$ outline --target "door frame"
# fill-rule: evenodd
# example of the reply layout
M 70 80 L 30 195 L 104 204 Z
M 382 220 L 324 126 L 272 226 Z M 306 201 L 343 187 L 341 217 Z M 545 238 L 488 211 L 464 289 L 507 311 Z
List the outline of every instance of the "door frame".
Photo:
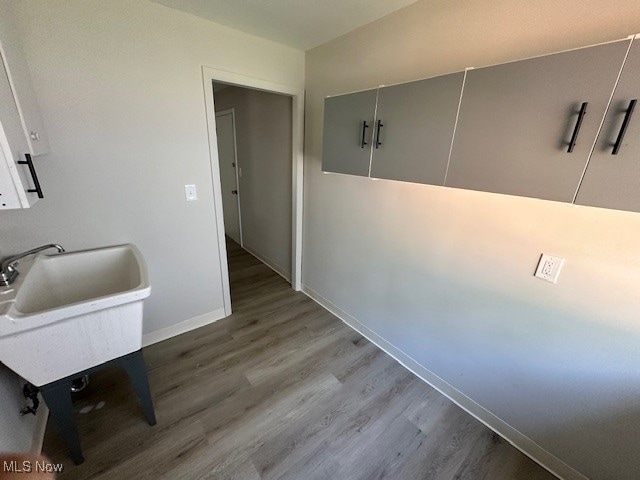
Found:
M 277 83 L 224 70 L 203 66 L 202 73 L 205 102 L 214 202 L 215 218 L 218 236 L 218 245 L 223 293 L 225 315 L 231 315 L 231 302 L 229 276 L 224 229 L 220 175 L 215 120 L 215 109 L 213 87 L 213 82 L 219 82 L 288 96 L 292 98 L 292 260 L 291 283 L 293 290 L 301 291 L 302 263 L 303 189 L 303 145 L 304 123 L 304 89 L 298 87 Z
M 215 112 L 216 122 L 218 117 L 227 115 L 231 115 L 232 127 L 233 132 L 234 154 L 235 175 L 236 181 L 236 200 L 238 208 L 239 235 L 240 237 L 240 245 L 244 248 L 242 226 L 242 220 L 240 196 L 241 194 L 239 178 L 239 167 L 237 151 L 236 122 L 235 124 L 235 109 L 233 108 L 228 109 Z

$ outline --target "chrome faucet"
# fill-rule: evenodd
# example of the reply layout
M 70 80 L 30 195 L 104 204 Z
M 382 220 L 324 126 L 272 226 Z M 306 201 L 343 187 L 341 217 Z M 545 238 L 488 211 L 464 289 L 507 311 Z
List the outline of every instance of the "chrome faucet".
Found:
M 57 244 L 47 244 L 4 259 L 1 264 L 0 269 L 0 286 L 9 286 L 14 282 L 19 273 L 16 268 L 20 260 L 26 257 L 51 248 L 56 248 L 61 253 L 65 251 L 63 247 Z

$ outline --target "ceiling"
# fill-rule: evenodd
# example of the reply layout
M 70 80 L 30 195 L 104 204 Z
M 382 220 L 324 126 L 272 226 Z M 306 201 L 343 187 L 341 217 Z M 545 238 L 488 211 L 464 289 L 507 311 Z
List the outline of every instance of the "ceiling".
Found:
M 418 0 L 151 0 L 158 3 L 258 36 L 302 50 L 307 50 L 344 34 L 413 3 Z

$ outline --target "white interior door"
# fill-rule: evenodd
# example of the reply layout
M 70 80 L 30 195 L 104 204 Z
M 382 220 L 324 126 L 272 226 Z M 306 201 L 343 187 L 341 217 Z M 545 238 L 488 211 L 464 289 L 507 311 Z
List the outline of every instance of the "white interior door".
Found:
M 225 234 L 242 246 L 242 238 L 240 214 L 238 175 L 236 148 L 234 114 L 233 109 L 216 113 L 216 127 L 220 172 L 222 191 L 223 214 L 224 218 Z

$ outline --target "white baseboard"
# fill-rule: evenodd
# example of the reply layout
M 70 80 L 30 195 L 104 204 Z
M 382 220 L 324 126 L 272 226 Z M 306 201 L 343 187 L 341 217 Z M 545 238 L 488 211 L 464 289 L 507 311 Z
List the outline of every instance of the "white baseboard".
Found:
M 44 402 L 41 402 L 37 414 L 34 428 L 31 448 L 31 452 L 40 454 L 42 451 L 46 429 L 48 419 L 49 415 L 49 410 Z
M 151 332 L 144 334 L 142 342 L 144 348 L 145 347 L 204 326 L 226 317 L 224 308 L 220 308 L 220 309 L 200 315 L 176 324 Z
M 347 325 L 357 331 L 396 360 L 402 365 L 472 416 L 505 439 L 516 448 L 562 480 L 588 480 L 588 478 L 559 459 L 522 433 L 484 408 L 473 400 L 421 365 L 409 356 L 361 323 L 357 319 L 341 309 L 317 292 L 303 284 L 302 291 L 313 300 L 336 316 Z

